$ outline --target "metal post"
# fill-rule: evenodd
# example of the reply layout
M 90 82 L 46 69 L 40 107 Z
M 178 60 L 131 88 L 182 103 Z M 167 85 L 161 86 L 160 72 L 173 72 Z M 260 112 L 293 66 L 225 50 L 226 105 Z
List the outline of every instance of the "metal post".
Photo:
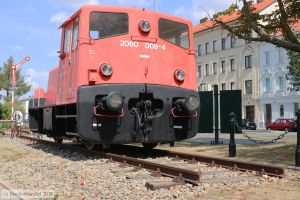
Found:
M 12 85 L 12 102 L 11 115 L 11 120 L 13 120 L 14 108 L 14 85 Z
M 12 80 L 12 103 L 11 107 L 12 105 L 11 112 L 11 120 L 13 120 L 14 110 L 14 91 L 16 83 L 16 67 L 17 69 L 16 65 L 12 65 L 12 78 L 11 76 Z
M 296 115 L 297 115 L 297 143 L 295 155 L 295 165 L 299 167 L 300 167 L 300 111 L 299 109 Z
M 30 60 L 30 57 L 26 56 L 22 61 L 15 65 L 14 64 L 11 66 L 12 78 L 12 107 L 11 111 L 12 111 L 11 115 L 11 119 L 13 120 L 14 108 L 14 91 L 16 84 L 16 72 L 18 69 L 19 68 L 25 63 Z
M 218 99 L 218 85 L 214 85 L 214 113 L 215 129 L 215 142 L 214 142 L 216 145 L 219 144 L 219 121 L 218 119 L 219 115 L 218 110 L 219 112 Z
M 156 9 L 157 5 L 157 0 L 154 0 L 154 11 L 156 11 L 157 7 Z
M 235 135 L 235 124 L 236 114 L 233 112 L 232 111 L 229 115 L 230 121 L 230 134 L 229 151 L 229 157 L 236 157 L 236 147 L 234 133 Z

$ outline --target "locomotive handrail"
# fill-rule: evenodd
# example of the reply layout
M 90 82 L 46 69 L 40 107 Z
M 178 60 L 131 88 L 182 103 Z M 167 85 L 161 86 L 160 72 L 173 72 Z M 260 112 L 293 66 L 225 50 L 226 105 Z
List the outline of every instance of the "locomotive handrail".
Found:
M 197 111 L 194 111 L 193 115 L 177 115 L 174 113 L 174 109 L 176 108 L 172 108 L 171 111 L 172 116 L 175 118 L 184 118 L 197 117 L 198 115 Z
M 195 55 L 197 51 L 195 50 L 189 50 L 189 54 L 191 55 Z
M 111 118 L 124 117 L 124 110 L 122 107 L 121 114 L 117 115 L 112 115 L 102 114 L 98 114 L 96 108 L 97 110 L 97 106 L 96 105 L 93 109 L 94 115 L 98 117 L 107 117 Z
M 144 37 L 138 36 L 131 36 L 131 40 L 134 41 L 140 41 L 144 42 L 157 43 L 157 38 Z

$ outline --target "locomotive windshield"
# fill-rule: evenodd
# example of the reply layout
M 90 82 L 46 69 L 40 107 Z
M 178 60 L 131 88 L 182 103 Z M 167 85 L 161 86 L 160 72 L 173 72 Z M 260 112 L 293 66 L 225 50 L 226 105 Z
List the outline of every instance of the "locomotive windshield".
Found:
M 92 12 L 90 16 L 90 37 L 95 40 L 110 37 L 128 33 L 128 15 L 125 13 L 117 13 L 97 12 Z
M 189 28 L 187 24 L 185 24 L 169 20 L 165 19 L 159 19 L 159 36 L 160 38 L 172 43 L 183 48 L 188 49 L 190 45 L 189 44 Z

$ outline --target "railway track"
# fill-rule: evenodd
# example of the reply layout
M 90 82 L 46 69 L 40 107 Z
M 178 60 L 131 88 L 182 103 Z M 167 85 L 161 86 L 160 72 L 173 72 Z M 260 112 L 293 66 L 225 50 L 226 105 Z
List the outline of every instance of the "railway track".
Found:
M 279 177 L 283 177 L 285 172 L 285 168 L 262 164 L 258 164 L 235 160 L 233 159 L 220 158 L 181 153 L 164 150 L 155 149 L 151 151 L 151 153 L 145 151 L 140 147 L 126 145 L 118 146 L 118 150 L 113 150 L 109 152 L 105 152 L 101 150 L 87 150 L 82 146 L 65 143 L 63 144 L 58 144 L 51 141 L 35 138 L 28 136 L 21 136 L 22 139 L 30 140 L 36 142 L 57 146 L 64 148 L 82 152 L 86 155 L 92 155 L 108 159 L 109 161 L 118 162 L 123 165 L 134 166 L 136 170 L 144 168 L 157 176 L 164 176 L 173 178 L 176 181 L 167 183 L 155 182 L 147 182 L 146 187 L 153 190 L 161 188 L 166 188 L 178 184 L 189 183 L 195 185 L 199 185 L 205 183 L 226 183 L 242 181 L 249 181 L 260 178 L 264 175 Z M 139 152 L 145 157 L 136 155 L 132 156 L 129 152 Z M 129 179 L 144 178 L 146 177 L 128 177 Z
M 106 159 L 124 164 L 124 165 L 128 165 L 136 167 L 136 169 L 145 169 L 154 173 L 155 175 L 160 176 L 160 175 L 169 177 L 173 178 L 177 181 L 182 181 L 196 185 L 200 183 L 201 174 L 197 172 L 189 170 L 174 167 L 138 159 L 131 157 L 101 151 L 93 150 L 88 150 L 81 146 L 75 145 L 59 144 L 46 140 L 44 140 L 28 136 L 20 136 L 21 139 L 24 139 L 34 141 L 41 143 L 53 145 L 61 147 L 65 147 L 72 150 L 84 152 L 86 154 L 99 156 Z
M 232 169 L 234 170 L 245 171 L 253 171 L 258 173 L 264 175 L 279 177 L 283 177 L 285 174 L 286 169 L 282 167 L 278 166 L 264 164 L 242 161 L 238 160 L 234 158 L 235 159 L 227 158 L 222 158 L 210 156 L 199 155 L 197 154 L 183 153 L 171 151 L 159 149 L 153 149 L 152 151 L 151 149 L 151 154 L 155 154 L 159 155 L 166 156 L 176 159 L 180 159 L 195 163 L 195 162 L 199 162 L 209 164 L 207 165 L 215 166 Z M 116 152 L 120 153 L 123 151 L 133 152 L 137 152 L 148 153 L 142 147 L 125 145 L 125 146 L 121 148 L 121 151 Z

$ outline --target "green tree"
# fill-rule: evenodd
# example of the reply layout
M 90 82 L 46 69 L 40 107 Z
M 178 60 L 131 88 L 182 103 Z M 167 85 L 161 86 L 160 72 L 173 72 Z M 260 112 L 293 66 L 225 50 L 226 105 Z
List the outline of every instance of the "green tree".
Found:
M 213 13 L 213 18 L 217 18 L 224 15 L 231 14 L 233 12 L 238 10 L 239 8 L 237 4 L 231 4 L 230 7 L 223 11 L 218 12 L 214 14 Z
M 11 68 L 14 62 L 13 57 L 9 57 L 8 59 L 3 65 L 2 71 L 0 73 L 0 89 L 3 94 L 5 94 L 1 97 L 4 99 L 0 100 L 3 102 L 0 107 L 0 111 L 2 115 L 2 117 L 7 119 L 10 118 L 11 114 L 11 109 L 7 109 L 7 108 L 11 108 L 11 93 L 12 85 Z M 18 99 L 19 98 L 24 95 L 30 90 L 31 86 L 27 83 L 25 82 L 23 74 L 22 76 L 20 68 L 16 73 L 16 86 L 14 92 L 15 90 L 15 100 L 14 107 L 17 108 L 22 109 Z
M 0 110 L 1 116 L 0 114 L 0 119 L 10 119 L 11 117 L 11 103 L 0 103 Z
M 245 0 L 241 0 L 243 3 L 243 8 L 239 11 L 240 17 L 234 22 L 229 24 L 222 21 L 222 18 L 217 17 L 213 19 L 216 23 L 222 25 L 223 28 L 229 31 L 230 34 L 235 35 L 240 38 L 245 40 L 261 42 L 266 42 L 271 43 L 279 47 L 282 47 L 291 51 L 300 52 L 300 41 L 296 34 L 293 30 L 293 25 L 300 20 L 300 0 L 277 0 L 274 2 L 278 5 L 276 10 L 269 13 L 261 14 L 263 13 L 257 11 L 253 5 Z M 277 37 L 279 32 L 283 37 Z M 234 12 L 231 9 L 230 13 Z M 256 34 L 252 34 L 253 31 Z
M 294 90 L 299 91 L 300 89 L 300 53 L 292 51 L 290 51 L 288 52 L 289 60 L 290 60 L 288 68 L 289 72 L 287 76 L 287 79 L 290 80 L 291 87 L 290 90 Z

